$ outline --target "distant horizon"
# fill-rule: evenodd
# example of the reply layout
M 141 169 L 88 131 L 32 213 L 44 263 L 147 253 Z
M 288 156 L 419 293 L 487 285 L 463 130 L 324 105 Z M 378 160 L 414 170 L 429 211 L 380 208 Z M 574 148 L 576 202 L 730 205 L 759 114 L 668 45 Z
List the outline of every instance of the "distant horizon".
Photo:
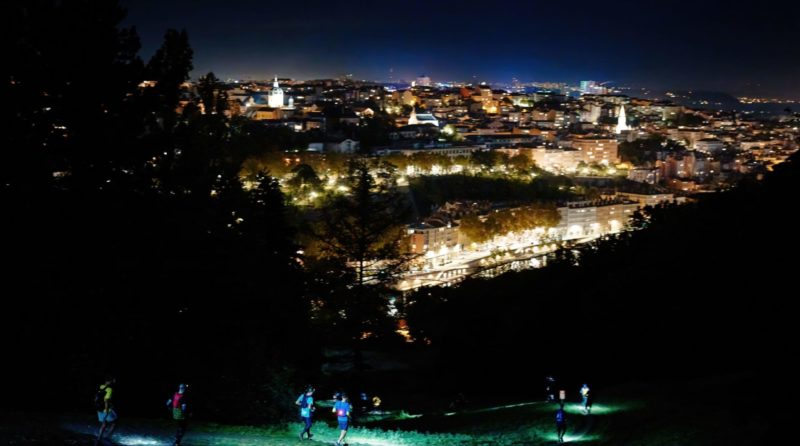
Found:
M 599 83 L 609 83 L 609 88 L 636 89 L 644 89 L 660 92 L 676 91 L 683 92 L 723 93 L 737 98 L 742 97 L 796 101 L 800 101 L 800 92 L 795 95 L 791 93 L 771 94 L 767 92 L 751 91 L 763 88 L 760 84 L 752 86 L 750 90 L 740 90 L 720 88 L 712 86 L 655 86 L 638 83 L 617 82 L 606 78 L 576 77 L 572 76 L 568 79 L 539 79 L 525 80 L 518 77 L 510 77 L 504 80 L 492 79 L 474 76 L 473 79 L 441 78 L 428 72 L 417 75 L 408 75 L 398 76 L 394 79 L 385 78 L 381 79 L 367 76 L 359 76 L 355 74 L 356 70 L 336 74 L 308 73 L 281 74 L 280 69 L 275 73 L 262 75 L 229 73 L 212 69 L 201 69 L 195 68 L 190 74 L 192 80 L 196 80 L 207 73 L 212 72 L 219 78 L 223 80 L 258 81 L 270 81 L 275 77 L 300 81 L 349 78 L 353 80 L 386 84 L 397 83 L 410 83 L 416 81 L 417 77 L 425 75 L 430 78 L 432 84 L 444 83 L 475 84 L 485 83 L 489 85 L 509 85 L 516 79 L 520 84 L 543 83 L 558 83 L 578 87 L 581 81 L 595 81 Z M 401 70 L 406 74 L 412 70 Z M 147 56 L 142 58 L 147 61 Z
M 654 87 L 638 85 L 618 85 L 611 82 L 609 88 L 624 90 L 618 93 L 633 97 L 633 91 L 645 90 L 661 94 L 672 92 L 703 94 L 725 94 L 737 99 L 746 97 L 753 98 L 786 101 L 792 103 L 800 103 L 800 97 L 765 95 L 756 95 L 704 88 L 680 88 Z M 250 77 L 229 75 L 211 70 L 200 73 L 198 70 L 192 70 L 190 81 L 196 81 L 210 71 L 223 82 L 272 82 L 276 75 L 270 75 L 262 77 Z M 439 80 L 427 74 L 431 79 L 431 86 L 435 87 L 439 84 L 468 84 L 477 85 L 483 83 L 490 86 L 511 86 L 513 79 L 505 81 L 487 80 Z M 339 80 L 347 75 L 310 76 L 308 75 L 290 76 L 277 73 L 278 79 L 288 79 L 294 81 L 305 82 L 319 80 Z M 416 77 L 411 79 L 405 78 L 391 80 L 387 79 L 373 79 L 354 76 L 348 77 L 354 81 L 381 84 L 410 84 L 416 81 Z M 550 80 L 516 80 L 521 84 L 545 83 L 562 84 L 576 88 L 580 86 L 580 81 Z M 602 79 L 581 79 L 585 81 L 610 82 Z
M 800 55 L 797 48 L 796 17 L 800 16 L 800 1 L 789 5 L 766 0 L 756 7 L 734 8 L 719 0 L 704 2 L 676 0 L 667 4 L 645 4 L 629 0 L 618 0 L 610 8 L 585 0 L 574 0 L 568 7 L 550 2 L 498 0 L 489 4 L 472 0 L 441 0 L 433 4 L 417 0 L 366 5 L 347 0 L 335 3 L 319 0 L 297 0 L 291 4 L 246 0 L 229 5 L 207 0 L 119 0 L 128 13 L 121 25 L 136 27 L 142 41 L 141 56 L 146 61 L 161 44 L 166 29 L 186 29 L 194 54 L 194 78 L 213 70 L 221 78 L 261 79 L 277 74 L 292 78 L 334 78 L 351 73 L 357 79 L 387 80 L 412 80 L 424 72 L 435 81 L 456 80 L 510 83 L 512 79 L 558 79 L 572 83 L 588 79 L 665 90 L 726 92 L 738 96 L 800 100 Z

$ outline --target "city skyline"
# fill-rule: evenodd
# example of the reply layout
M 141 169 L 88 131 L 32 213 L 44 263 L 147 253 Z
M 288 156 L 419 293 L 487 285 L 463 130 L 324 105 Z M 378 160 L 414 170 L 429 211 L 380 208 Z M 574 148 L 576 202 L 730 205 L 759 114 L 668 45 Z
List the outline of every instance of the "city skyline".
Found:
M 700 5 L 679 1 L 667 5 L 643 6 L 622 0 L 609 9 L 578 1 L 567 12 L 559 5 L 537 2 L 522 4 L 495 2 L 491 6 L 474 2 L 439 2 L 434 6 L 415 1 L 364 8 L 341 2 L 334 7 L 326 2 L 307 0 L 290 5 L 245 1 L 225 11 L 217 2 L 172 2 L 168 5 L 147 0 L 122 2 L 129 12 L 124 24 L 136 26 L 142 40 L 144 58 L 151 56 L 167 28 L 186 29 L 195 52 L 193 79 L 211 70 L 222 78 L 267 79 L 277 76 L 305 79 L 337 77 L 352 74 L 354 78 L 386 82 L 414 79 L 425 73 L 435 81 L 509 83 L 515 78 L 522 82 L 551 81 L 575 83 L 587 79 L 612 82 L 614 86 L 716 91 L 739 95 L 800 99 L 800 58 L 792 43 L 791 18 L 800 13 L 800 6 L 765 7 L 754 11 L 731 10 L 718 1 Z

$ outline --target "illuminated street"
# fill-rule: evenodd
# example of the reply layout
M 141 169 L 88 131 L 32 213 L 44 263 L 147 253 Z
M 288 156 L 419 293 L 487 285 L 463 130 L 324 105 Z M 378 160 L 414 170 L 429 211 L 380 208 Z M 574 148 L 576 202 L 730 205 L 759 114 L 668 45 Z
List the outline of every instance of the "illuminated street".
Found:
M 513 270 L 517 271 L 545 266 L 547 255 L 559 249 L 560 242 L 541 243 L 542 231 L 527 231 L 521 235 L 511 234 L 497 238 L 495 242 L 475 246 L 468 250 L 446 253 L 447 263 L 430 266 L 430 262 L 426 262 L 428 266 L 422 271 L 412 270 L 403 275 L 397 286 L 398 290 L 405 291 L 426 286 L 448 286 L 476 274 L 485 277 L 492 277 L 502 271 Z M 609 230 L 608 232 L 570 240 L 569 247 L 593 241 L 606 235 L 618 232 Z M 496 253 L 502 251 L 502 255 Z

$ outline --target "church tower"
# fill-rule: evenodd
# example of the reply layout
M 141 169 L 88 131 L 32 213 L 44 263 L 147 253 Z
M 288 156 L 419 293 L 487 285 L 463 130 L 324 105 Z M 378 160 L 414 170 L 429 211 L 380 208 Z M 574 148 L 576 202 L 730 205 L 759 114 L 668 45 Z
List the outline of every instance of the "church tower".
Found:
M 626 115 L 624 105 L 622 105 L 618 117 L 618 122 L 616 128 L 616 134 L 620 134 L 624 131 L 628 131 L 632 129 L 627 125 Z
M 280 87 L 276 76 L 274 80 L 273 87 L 269 94 L 268 99 L 268 103 L 269 107 L 274 108 L 279 108 L 283 107 L 284 103 L 284 95 L 283 91 Z

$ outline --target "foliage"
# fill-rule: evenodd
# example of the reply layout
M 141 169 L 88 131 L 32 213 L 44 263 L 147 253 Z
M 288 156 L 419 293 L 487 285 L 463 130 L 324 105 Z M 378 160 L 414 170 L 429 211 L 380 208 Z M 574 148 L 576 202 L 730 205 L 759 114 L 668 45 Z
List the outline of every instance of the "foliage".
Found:
M 2 136 L 17 172 L 3 168 L 3 244 L 6 254 L 17 261 L 1 274 L 11 301 L 3 317 L 2 336 L 23 338 L 6 352 L 20 362 L 10 373 L 19 390 L 9 389 L 4 398 L 22 408 L 38 409 L 45 399 L 51 409 L 73 405 L 107 373 L 116 374 L 126 394 L 143 396 L 120 401 L 127 413 L 148 413 L 148 406 L 180 381 L 196 383 L 198 389 L 220 389 L 205 393 L 204 412 L 231 417 L 255 415 L 276 419 L 286 415 L 265 402 L 277 394 L 275 389 L 304 378 L 294 370 L 313 370 L 317 356 L 302 349 L 312 339 L 302 271 L 278 183 L 261 172 L 252 173 L 252 190 L 244 191 L 237 175 L 247 152 L 243 149 L 246 133 L 220 113 L 200 115 L 192 97 L 182 86 L 193 66 L 187 33 L 171 30 L 146 67 L 140 62 L 135 31 L 118 28 L 124 14 L 115 1 L 67 0 L 12 4 L 14 39 L 10 44 L 7 82 L 2 87 L 10 100 L 9 131 Z M 203 101 L 211 100 L 212 75 L 207 75 Z M 33 398 L 29 389 L 40 389 L 47 380 L 46 393 Z M 52 373 L 52 363 L 59 363 L 59 373 Z M 145 78 L 156 83 L 138 86 Z M 248 404 L 229 404 L 226 398 Z
M 495 210 L 484 216 L 480 217 L 473 215 L 463 218 L 460 223 L 460 229 L 472 242 L 481 243 L 491 240 L 495 236 L 502 235 L 512 232 L 519 232 L 540 227 L 556 227 L 561 219 L 554 203 L 544 204 L 540 203 L 509 209 Z
M 386 286 L 392 284 L 409 259 L 401 250 L 400 241 L 404 233 L 404 218 L 407 208 L 402 196 L 396 189 L 396 177 L 393 166 L 383 162 L 369 162 L 363 159 L 353 159 L 350 164 L 346 182 L 351 192 L 345 195 L 332 195 L 321 208 L 319 216 L 310 228 L 314 243 L 310 251 L 317 253 L 323 274 L 318 277 L 330 279 L 344 279 L 347 283 L 342 286 L 333 284 L 324 287 L 330 289 L 340 289 L 343 293 L 331 295 L 318 306 L 338 315 L 338 324 L 353 341 L 367 333 L 374 335 L 391 333 L 391 322 L 387 320 Z
M 429 176 L 414 177 L 410 179 L 410 187 L 417 205 L 421 212 L 429 210 L 432 206 L 441 205 L 448 201 L 461 200 L 485 200 L 493 202 L 518 203 L 527 203 L 537 201 L 555 201 L 570 198 L 569 188 L 572 182 L 566 177 L 547 175 L 542 175 L 534 179 L 519 180 L 500 178 L 489 178 L 459 174 L 457 175 Z

